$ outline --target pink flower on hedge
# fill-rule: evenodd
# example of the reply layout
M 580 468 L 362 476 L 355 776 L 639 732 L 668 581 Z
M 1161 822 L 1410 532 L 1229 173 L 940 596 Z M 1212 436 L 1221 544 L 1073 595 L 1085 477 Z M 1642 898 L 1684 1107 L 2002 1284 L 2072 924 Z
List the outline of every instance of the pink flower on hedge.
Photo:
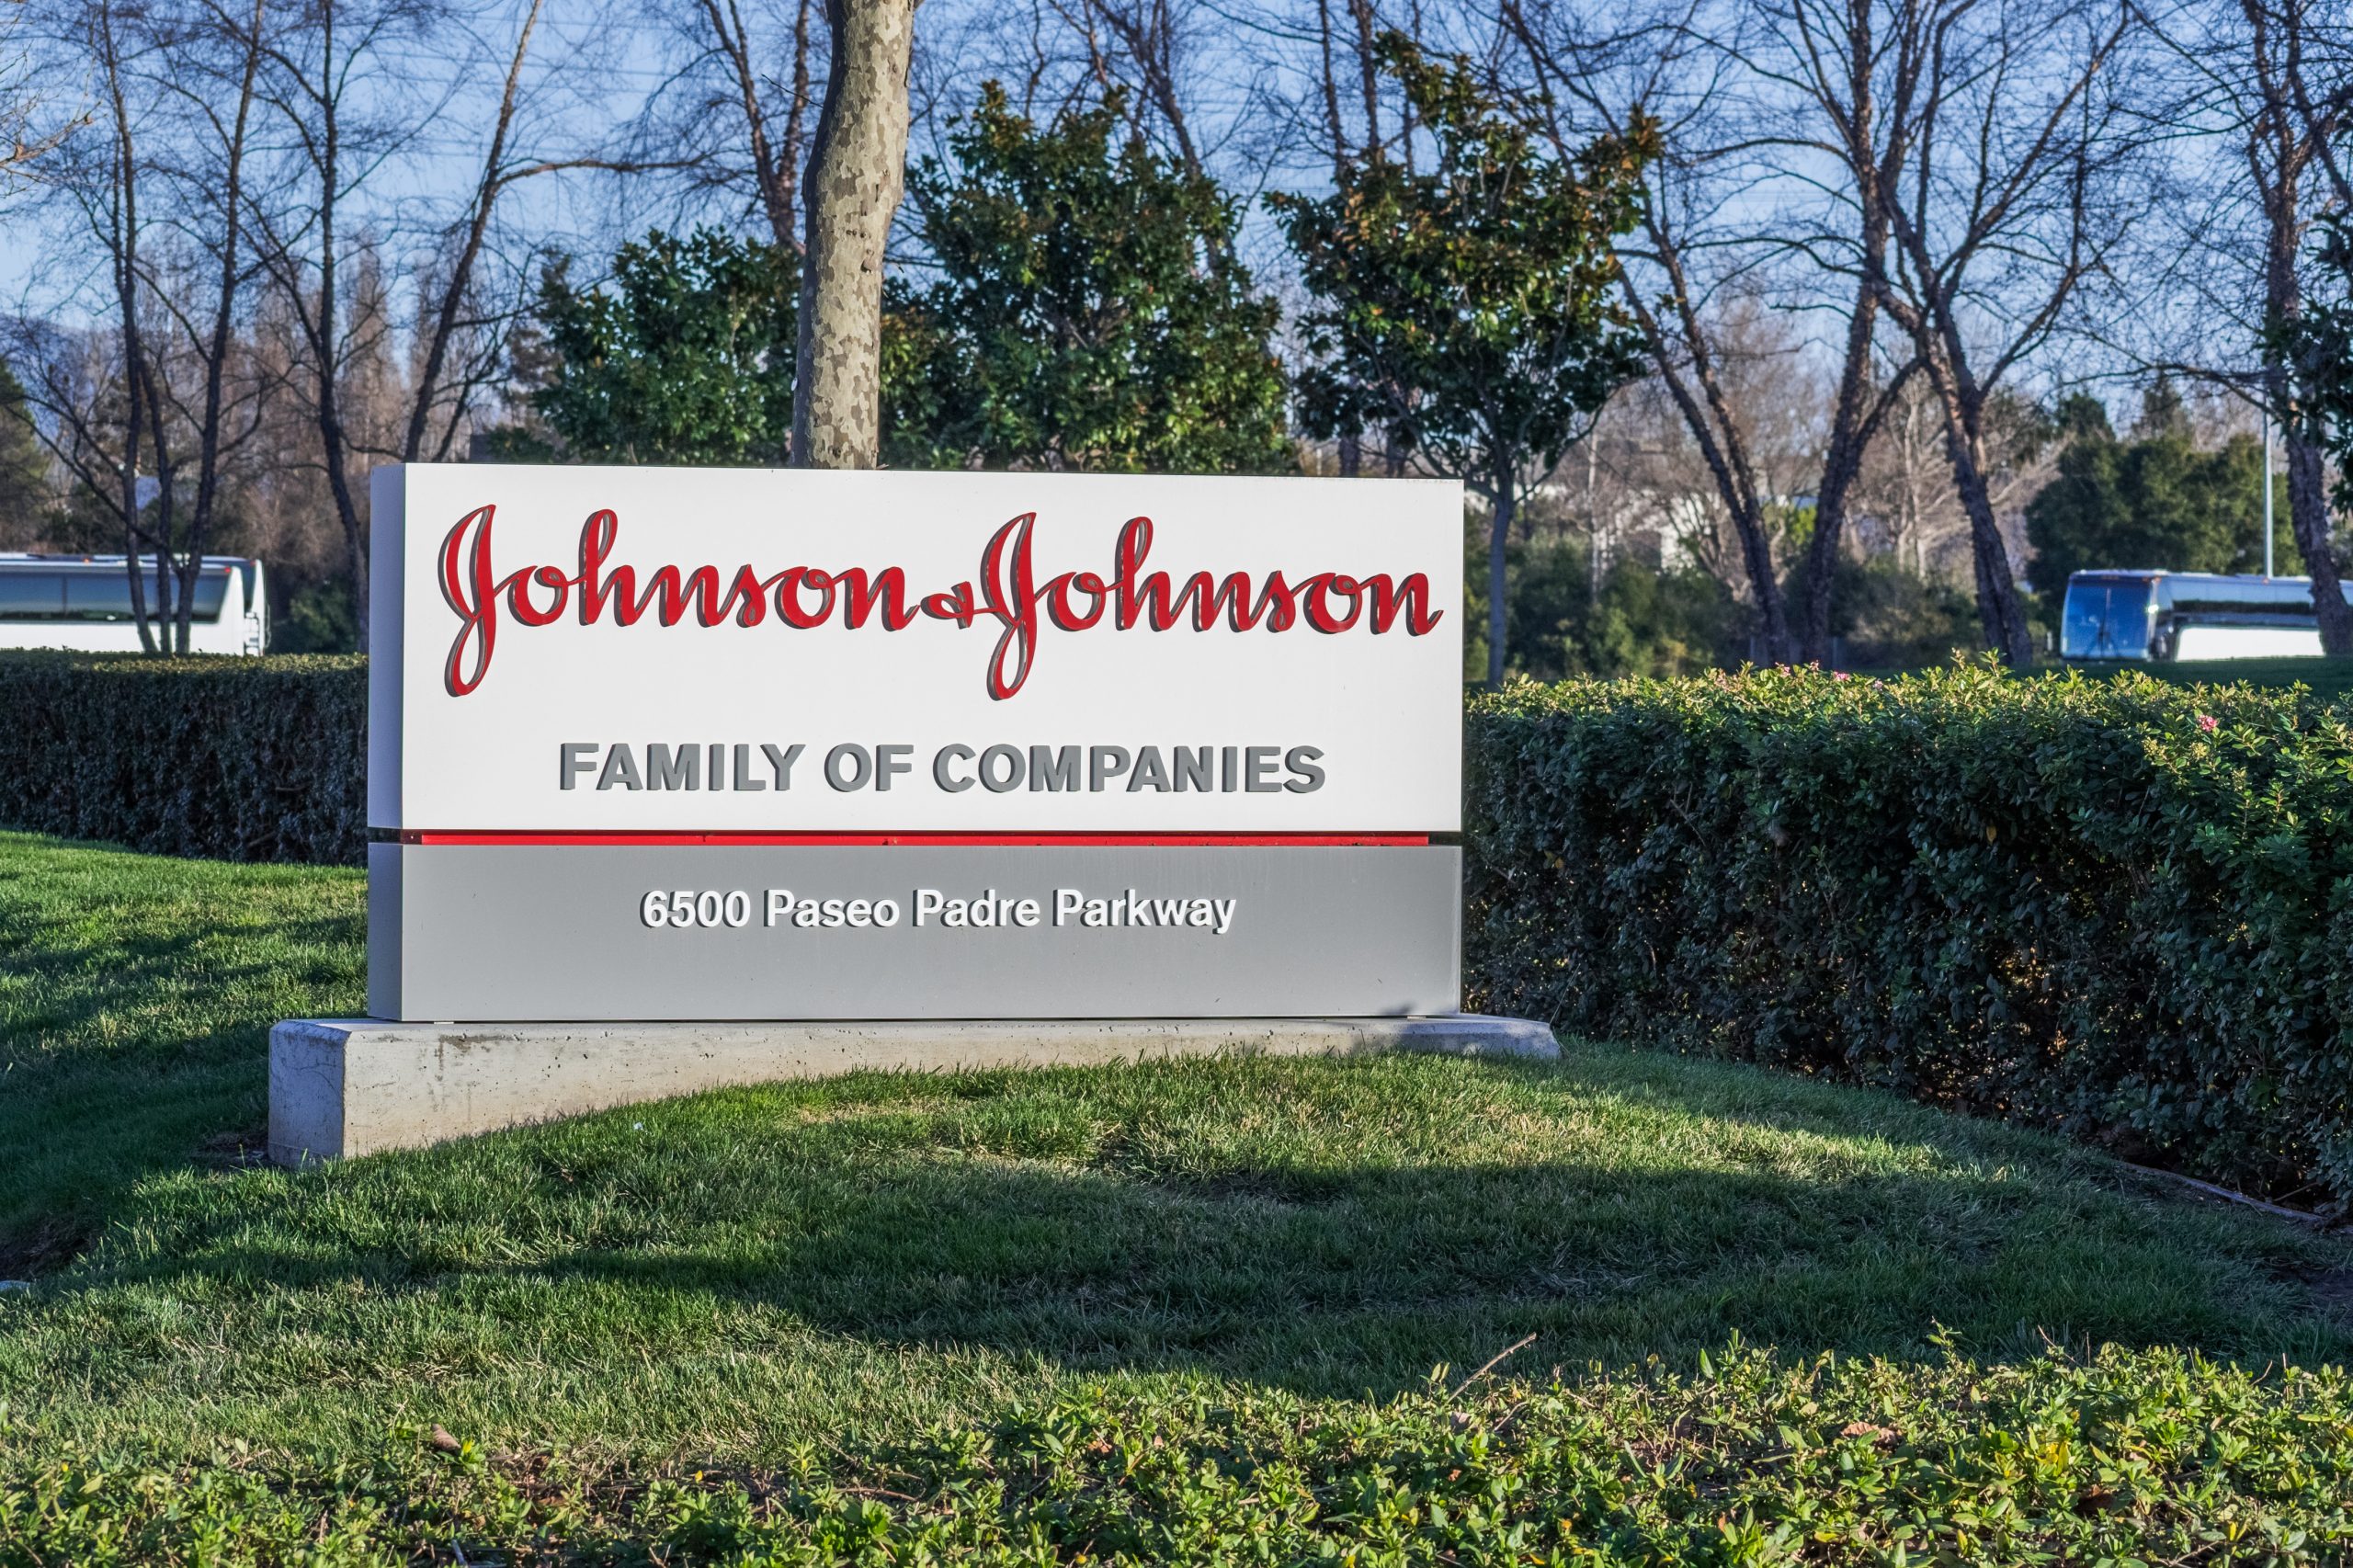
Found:
M 2219 729 L 2218 721 L 2211 716 L 2200 713 L 2197 717 L 2198 727 L 2203 732 L 2211 733 Z

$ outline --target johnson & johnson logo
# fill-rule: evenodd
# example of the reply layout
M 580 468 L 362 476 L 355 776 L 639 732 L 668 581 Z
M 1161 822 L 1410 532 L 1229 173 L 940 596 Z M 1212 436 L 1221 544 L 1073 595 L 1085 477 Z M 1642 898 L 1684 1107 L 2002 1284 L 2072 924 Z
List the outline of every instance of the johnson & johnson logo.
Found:
M 1030 551 L 1035 513 L 1018 515 L 997 529 L 983 550 L 978 578 L 911 600 L 904 568 L 791 566 L 767 575 L 747 562 L 725 578 L 716 565 L 654 567 L 641 586 L 637 567 L 607 566 L 619 528 L 615 512 L 604 508 L 587 517 L 580 535 L 576 573 L 553 564 L 524 565 L 500 574 L 492 564 L 493 505 L 469 512 L 449 531 L 440 551 L 440 589 L 460 622 L 447 661 L 445 683 L 452 697 L 474 692 L 488 674 L 503 615 L 522 627 L 547 627 L 574 611 L 582 626 L 597 624 L 609 609 L 617 625 L 632 626 L 651 614 L 660 627 L 677 626 L 692 615 L 695 625 L 756 627 L 772 615 L 787 628 L 810 630 L 836 618 L 851 631 L 877 622 L 884 631 L 902 631 L 921 616 L 967 628 L 983 619 L 1003 625 L 984 676 L 990 697 L 1002 700 L 1018 693 L 1030 671 L 1042 623 L 1068 632 L 1095 629 L 1109 613 L 1114 630 L 1211 630 L 1222 620 L 1232 631 L 1287 631 L 1302 623 L 1318 633 L 1337 635 L 1365 622 L 1372 635 L 1388 633 L 1402 617 L 1408 636 L 1425 635 L 1440 622 L 1425 574 L 1356 575 L 1319 571 L 1292 585 L 1277 570 L 1255 584 L 1250 573 L 1193 573 L 1178 588 L 1167 572 L 1143 569 L 1154 529 L 1150 517 L 1132 517 L 1120 528 L 1112 575 L 1075 570 L 1036 582 Z

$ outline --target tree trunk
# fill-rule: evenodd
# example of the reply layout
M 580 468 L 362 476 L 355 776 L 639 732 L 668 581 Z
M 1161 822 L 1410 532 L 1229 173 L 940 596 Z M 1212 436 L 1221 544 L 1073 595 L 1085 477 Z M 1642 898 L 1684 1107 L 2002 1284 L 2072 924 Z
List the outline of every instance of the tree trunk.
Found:
M 1826 467 L 1823 483 L 1817 494 L 1815 520 L 1805 560 L 1805 591 L 1798 642 L 1800 662 L 1819 665 L 1828 665 L 1835 584 L 1843 531 L 1845 493 L 1852 476 L 1851 471 L 1834 484 Z
M 909 116 L 908 85 L 915 0 L 827 0 L 832 39 L 826 92 L 805 178 L 806 248 L 801 276 L 791 461 L 801 467 L 873 469 L 880 457 L 880 357 L 885 243 L 903 192 Z
M 2256 66 L 2262 81 L 2264 108 L 2249 139 L 2249 165 L 2259 189 L 2266 224 L 2265 281 L 2267 321 L 2275 331 L 2289 327 L 2303 315 L 2304 302 L 2298 266 L 2305 232 L 2301 199 L 2301 176 L 2312 150 L 2299 135 L 2279 62 L 2271 59 L 2266 44 L 2267 14 L 2260 6 L 2249 6 L 2246 13 L 2256 30 Z M 2290 399 L 2303 389 L 2303 367 L 2283 365 L 2274 351 L 2264 368 L 2264 392 L 2273 413 L 2284 427 L 2291 529 L 2307 565 L 2324 653 L 2335 657 L 2353 656 L 2353 608 L 2346 605 L 2333 549 L 2331 516 L 2320 450 L 2302 436 Z
M 122 79 L 111 5 L 100 6 L 96 28 L 116 138 L 112 224 L 113 263 L 121 327 L 125 409 L 124 459 L 120 476 L 128 589 L 132 615 L 143 653 L 160 653 L 149 622 L 142 574 L 137 475 L 141 426 L 143 356 L 137 309 L 138 267 L 137 162 Z
M 169 564 L 174 551 L 176 462 L 170 455 L 165 434 L 169 427 L 158 389 L 155 363 L 142 358 L 141 372 L 135 384 L 144 387 L 151 444 L 154 452 L 157 485 L 155 528 L 153 534 L 155 549 L 153 574 L 155 643 L 167 655 L 175 651 L 170 636 L 174 615 L 172 591 L 176 579 Z
M 1503 682 L 1506 665 L 1507 633 L 1506 596 L 1506 542 L 1516 509 L 1515 476 L 1508 468 L 1499 466 L 1495 481 L 1489 546 L 1488 666 L 1487 684 L 1491 689 L 1499 689 Z
M 1786 604 L 1771 556 L 1770 543 L 1762 517 L 1736 508 L 1732 513 L 1742 549 L 1745 574 L 1756 600 L 1767 659 L 1775 665 L 1790 662 L 1792 651 L 1788 627 Z
M 517 115 L 519 89 L 532 35 L 544 0 L 530 0 L 520 27 L 470 211 L 465 235 L 442 289 L 431 328 L 424 336 L 424 359 L 414 386 L 410 415 L 401 452 L 403 462 L 418 462 L 452 339 L 471 288 L 472 271 L 483 247 L 495 205 L 506 181 L 506 147 Z M 455 433 L 456 415 L 442 437 L 445 448 Z
M 2306 562 L 2324 653 L 2332 657 L 2353 656 L 2353 607 L 2347 603 L 2332 546 L 2331 517 L 2320 451 L 2290 424 L 2284 434 L 2291 530 Z
M 252 21 L 242 39 L 244 60 L 240 88 L 227 147 L 222 201 L 223 220 L 219 289 L 206 357 L 203 411 L 198 433 L 199 476 L 188 533 L 187 562 L 181 572 L 175 631 L 178 653 L 187 653 L 190 640 L 193 599 L 203 555 L 212 527 L 222 464 L 221 443 L 225 375 L 239 294 L 241 223 L 243 216 L 243 157 L 261 57 L 267 0 L 255 0 Z
M 2030 667 L 2034 650 L 2004 542 L 1995 517 L 1988 486 L 1972 444 L 1957 419 L 1947 420 L 1947 445 L 1960 497 L 1970 521 L 1975 583 L 1981 622 L 1987 646 L 2015 669 Z
M 1887 406 L 1890 389 L 1873 389 L 1870 377 L 1872 345 L 1877 324 L 1878 293 L 1874 277 L 1868 274 L 1857 290 L 1832 425 L 1816 495 L 1815 521 L 1805 562 L 1805 598 L 1801 611 L 1800 658 L 1813 664 L 1828 664 L 1836 572 L 1839 562 L 1847 498 Z M 1874 274 L 1884 257 L 1884 237 L 1865 234 L 1866 270 Z

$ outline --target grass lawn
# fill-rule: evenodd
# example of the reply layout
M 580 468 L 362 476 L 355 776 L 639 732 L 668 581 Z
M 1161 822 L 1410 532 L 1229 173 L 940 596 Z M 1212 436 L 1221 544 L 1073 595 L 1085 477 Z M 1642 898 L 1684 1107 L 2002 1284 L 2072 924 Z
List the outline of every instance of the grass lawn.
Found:
M 1277 1562 L 1355 1549 L 1358 1561 L 1606 1561 L 1980 1560 L 2163 1548 L 2180 1557 L 2345 1552 L 2353 1533 L 2353 1386 L 2322 1369 L 2353 1349 L 2353 1247 L 2177 1192 L 2063 1143 L 1878 1096 L 1715 1064 L 1581 1047 L 1557 1066 L 1406 1057 L 844 1080 L 733 1091 L 292 1175 L 256 1165 L 269 1021 L 359 1006 L 362 881 L 345 870 L 185 863 L 0 834 L 0 1274 L 34 1283 L 0 1296 L 0 1562 L 172 1561 L 1078 1561 L 1082 1555 Z M 1468 1371 L 1533 1335 L 1497 1372 L 1451 1393 Z
M 2323 699 L 2339 699 L 2353 691 L 2353 660 L 2337 660 L 2313 656 L 2221 661 L 2089 663 L 2077 665 L 2087 674 L 2107 675 L 2132 669 L 2179 685 L 2242 683 L 2270 687 L 2302 684 Z

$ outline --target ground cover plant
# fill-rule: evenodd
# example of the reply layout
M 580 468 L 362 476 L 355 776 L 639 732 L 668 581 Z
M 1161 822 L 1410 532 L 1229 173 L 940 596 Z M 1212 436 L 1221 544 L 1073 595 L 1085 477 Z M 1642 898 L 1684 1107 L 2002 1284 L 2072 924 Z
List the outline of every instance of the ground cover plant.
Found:
M 1882 682 L 1786 669 L 1690 680 L 1523 686 L 1473 704 L 1469 722 L 1466 957 L 1480 1006 L 1547 1017 L 1576 1030 L 1861 1081 L 1974 1112 L 2013 1119 L 2304 1206 L 2340 1210 L 2353 1197 L 2353 713 L 2297 687 L 2177 686 L 2142 676 L 2013 679 L 1978 665 Z
M 2200 1201 L 2075 1146 L 1876 1096 L 1714 1062 L 1579 1046 L 1559 1065 L 1422 1059 L 1209 1062 L 1111 1070 L 848 1079 L 737 1090 L 294 1175 L 254 1165 L 268 1020 L 358 1005 L 358 878 L 337 869 L 215 866 L 0 835 L 0 1113 L 21 1164 L 0 1233 L 30 1288 L 0 1293 L 0 1562 L 1098 1561 L 2030 1561 L 2037 1552 L 2250 1561 L 2345 1553 L 2353 1399 L 2335 1367 L 2353 1346 L 2353 1251 L 2337 1238 Z M 25 1246 L 60 1211 L 71 1235 Z
M 1095 1387 L 1009 1408 L 981 1430 L 943 1428 L 918 1441 L 845 1459 L 811 1447 L 755 1475 L 583 1466 L 545 1451 L 496 1453 L 440 1432 L 333 1465 L 290 1463 L 238 1444 L 202 1464 L 66 1452 L 21 1467 L 0 1499 L 0 1561 L 28 1562 L 694 1562 L 1249 1563 L 2286 1562 L 2340 1560 L 2353 1546 L 2353 1388 L 2341 1372 L 2254 1375 L 2165 1351 L 1981 1367 L 1956 1356 L 1917 1369 L 1823 1358 L 1795 1367 L 1737 1346 L 1693 1370 L 1495 1381 L 1346 1402 L 1206 1383 L 1131 1392 Z

